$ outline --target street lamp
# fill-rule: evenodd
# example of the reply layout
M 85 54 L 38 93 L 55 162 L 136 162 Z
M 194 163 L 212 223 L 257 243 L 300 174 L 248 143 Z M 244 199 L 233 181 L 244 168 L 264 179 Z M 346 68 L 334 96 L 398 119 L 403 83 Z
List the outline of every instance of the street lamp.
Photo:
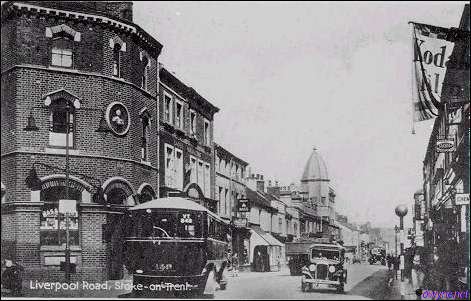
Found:
M 400 264 L 401 282 L 405 281 L 404 280 L 404 226 L 403 219 L 406 214 L 407 214 L 408 210 L 406 205 L 401 204 L 396 207 L 395 210 L 396 215 L 400 218 L 400 227 L 399 229 L 401 234 L 400 237 Z M 403 291 L 401 288 L 401 299 L 403 299 Z M 400 286 L 403 287 L 403 285 Z
M 64 105 L 55 106 L 57 109 L 65 111 L 66 115 L 66 141 L 65 156 L 66 164 L 65 171 L 66 175 L 65 192 L 65 198 L 69 200 L 69 152 L 70 144 L 69 146 L 70 129 L 72 125 L 70 121 L 70 113 L 76 109 L 80 109 L 80 100 L 75 99 L 71 107 L 70 101 L 66 101 Z M 66 235 L 65 258 L 65 277 L 66 283 L 70 283 L 70 246 L 69 239 L 70 241 L 69 224 L 69 214 L 65 213 L 66 225 Z M 26 127 L 22 130 L 27 131 L 39 131 L 31 109 L 28 119 Z M 109 128 L 104 117 L 104 113 L 101 109 L 102 114 L 98 128 L 94 131 L 104 133 L 109 132 Z M 37 187 L 40 182 L 33 164 L 33 167 L 28 178 L 28 182 L 36 186 Z M 51 102 L 51 100 L 48 96 L 45 101 L 48 106 Z M 87 108 L 82 108 L 85 110 L 97 111 L 97 109 Z M 32 109 L 37 108 L 44 108 L 42 107 L 33 107 Z

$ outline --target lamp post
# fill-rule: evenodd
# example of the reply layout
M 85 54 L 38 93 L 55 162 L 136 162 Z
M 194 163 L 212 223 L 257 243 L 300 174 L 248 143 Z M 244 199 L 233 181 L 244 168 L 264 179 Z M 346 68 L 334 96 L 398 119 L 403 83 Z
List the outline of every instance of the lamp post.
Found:
M 70 114 L 76 109 L 80 109 L 80 101 L 76 98 L 72 104 L 67 100 L 64 105 L 58 105 L 56 108 L 65 112 L 66 116 L 66 120 L 65 124 L 66 130 L 65 165 L 65 174 L 66 178 L 65 187 L 65 198 L 69 199 L 69 151 L 70 145 L 69 141 L 70 137 L 70 129 L 73 125 L 70 121 Z M 65 213 L 66 227 L 65 259 L 65 279 L 66 283 L 70 283 L 70 248 L 69 217 L 69 213 Z M 27 131 L 39 131 L 33 114 L 32 109 L 42 108 L 44 107 L 32 107 L 30 113 L 26 127 L 22 130 Z M 104 115 L 103 110 L 102 115 L 98 129 L 94 131 L 104 133 L 109 131 Z M 48 97 L 45 102 L 48 106 L 51 102 L 51 99 Z M 96 111 L 102 111 L 93 108 L 84 108 L 87 110 Z M 34 180 L 38 183 L 39 179 L 36 175 Z M 33 163 L 33 165 L 34 174 L 35 172 Z
M 396 215 L 400 218 L 400 227 L 399 229 L 401 234 L 400 235 L 400 264 L 401 286 L 401 299 L 404 299 L 404 283 L 403 285 L 404 279 L 404 226 L 403 219 L 406 214 L 407 214 L 408 210 L 406 206 L 404 205 L 398 205 L 395 209 L 395 210 Z

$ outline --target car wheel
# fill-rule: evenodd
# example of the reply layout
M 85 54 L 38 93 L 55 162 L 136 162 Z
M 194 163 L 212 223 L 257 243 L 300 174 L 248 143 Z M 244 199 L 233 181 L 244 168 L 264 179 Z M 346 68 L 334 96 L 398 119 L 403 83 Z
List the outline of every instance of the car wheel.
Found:
M 344 293 L 344 284 L 343 283 L 341 284 L 337 287 L 337 293 Z

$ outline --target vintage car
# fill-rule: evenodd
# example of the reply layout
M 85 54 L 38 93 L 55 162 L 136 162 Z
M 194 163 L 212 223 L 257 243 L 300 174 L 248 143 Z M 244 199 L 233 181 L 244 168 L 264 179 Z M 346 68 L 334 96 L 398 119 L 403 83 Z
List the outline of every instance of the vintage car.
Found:
M 328 287 L 333 287 L 337 289 L 337 292 L 342 293 L 344 292 L 344 286 L 347 281 L 347 271 L 344 267 L 345 253 L 345 248 L 339 244 L 333 243 L 326 244 L 326 243 L 319 244 L 315 243 L 309 247 L 309 263 L 302 268 L 301 287 L 302 291 L 308 291 L 315 288 Z
M 368 262 L 372 265 L 378 262 L 382 264 L 382 265 L 386 265 L 386 251 L 384 248 L 378 247 L 373 247 L 370 251 Z

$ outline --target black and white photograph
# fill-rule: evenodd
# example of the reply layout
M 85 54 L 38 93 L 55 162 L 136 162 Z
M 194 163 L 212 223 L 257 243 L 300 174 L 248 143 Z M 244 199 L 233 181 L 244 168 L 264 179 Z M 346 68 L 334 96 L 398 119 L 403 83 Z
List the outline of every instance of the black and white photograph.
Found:
M 470 5 L 468 1 L 26 1 L 1 1 L 1 298 L 9 300 L 59 299 L 84 299 L 349 300 L 470 300 Z

